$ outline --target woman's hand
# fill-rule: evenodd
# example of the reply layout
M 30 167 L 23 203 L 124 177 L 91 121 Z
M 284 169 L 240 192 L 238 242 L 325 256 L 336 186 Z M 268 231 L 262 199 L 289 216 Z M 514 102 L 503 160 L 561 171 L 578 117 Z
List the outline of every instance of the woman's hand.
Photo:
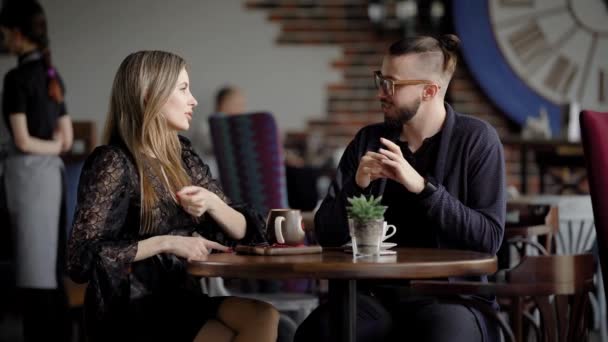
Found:
M 163 237 L 165 238 L 163 251 L 191 261 L 201 261 L 206 260 L 207 255 L 211 253 L 213 249 L 225 252 L 229 251 L 229 248 L 217 242 L 206 239 L 197 234 L 195 236 L 176 236 L 170 235 Z
M 197 186 L 186 186 L 176 193 L 177 199 L 186 212 L 195 217 L 199 217 L 205 213 L 209 213 L 210 217 L 232 238 L 236 240 L 240 240 L 245 236 L 246 230 L 246 221 L 244 216 L 224 202 L 218 195 L 204 188 Z
M 221 199 L 214 193 L 208 190 L 198 186 L 188 186 L 184 187 L 176 193 L 178 201 L 185 211 L 196 218 L 202 216 L 205 212 L 209 211 L 210 213 L 214 211 L 218 203 Z

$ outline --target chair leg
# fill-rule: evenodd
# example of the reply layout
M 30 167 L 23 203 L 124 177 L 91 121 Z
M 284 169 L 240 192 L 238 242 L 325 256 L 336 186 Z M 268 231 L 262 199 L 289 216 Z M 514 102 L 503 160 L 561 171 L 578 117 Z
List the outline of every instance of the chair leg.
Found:
M 520 297 L 511 297 L 511 308 L 509 313 L 509 317 L 514 337 L 515 340 L 519 342 L 523 341 L 523 329 L 522 325 L 523 299 Z
M 549 300 L 549 296 L 535 296 L 534 299 L 536 303 L 541 316 L 541 320 L 543 335 L 542 341 L 551 342 L 558 341 L 556 333 L 557 326 L 553 308 Z M 562 341 L 566 336 L 559 336 Z
M 528 322 L 527 326 L 531 327 L 534 331 L 535 335 L 535 340 L 538 341 L 542 338 L 542 333 L 539 326 L 536 321 L 535 317 L 529 312 L 528 311 L 523 313 L 523 318 Z M 528 340 L 529 336 L 530 329 L 526 329 L 525 340 Z
M 580 293 L 573 296 L 572 311 L 570 316 L 569 323 L 568 336 L 567 341 L 572 341 L 572 342 L 585 340 L 587 336 L 587 332 L 586 321 L 589 298 L 587 293 Z
M 70 313 L 72 324 L 72 341 L 85 342 L 86 340 L 84 322 L 84 316 L 83 307 L 73 307 L 70 309 Z
M 567 335 L 572 327 L 568 324 L 568 309 L 569 311 L 568 297 L 561 295 L 557 295 L 553 298 L 555 306 L 556 318 L 558 323 L 559 335 L 563 338 Z

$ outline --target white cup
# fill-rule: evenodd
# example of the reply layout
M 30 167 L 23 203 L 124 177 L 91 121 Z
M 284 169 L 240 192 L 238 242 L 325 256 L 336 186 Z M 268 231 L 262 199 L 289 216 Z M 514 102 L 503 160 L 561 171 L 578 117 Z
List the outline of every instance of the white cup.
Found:
M 394 225 L 390 225 L 385 221 L 384 220 L 383 228 L 383 232 L 381 240 L 383 242 L 394 235 L 395 233 L 396 235 L 396 226 Z M 387 232 L 390 230 L 392 229 L 392 232 L 390 233 Z

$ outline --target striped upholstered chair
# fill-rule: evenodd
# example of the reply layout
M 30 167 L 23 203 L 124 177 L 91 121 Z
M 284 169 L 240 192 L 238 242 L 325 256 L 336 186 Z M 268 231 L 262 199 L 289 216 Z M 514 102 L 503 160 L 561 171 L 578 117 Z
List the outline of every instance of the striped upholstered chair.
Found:
M 262 112 L 229 116 L 220 114 L 212 115 L 209 120 L 214 153 L 218 164 L 220 178 L 224 192 L 234 202 L 245 202 L 252 206 L 265 217 L 271 208 L 288 208 L 284 160 L 284 156 L 275 119 L 270 113 Z M 258 281 L 257 284 L 275 293 L 231 293 L 225 288 L 222 278 L 213 278 L 208 281 L 208 294 L 213 295 L 236 295 L 250 297 L 269 302 L 281 312 L 279 328 L 279 341 L 291 341 L 297 325 L 318 305 L 318 299 L 315 295 L 301 292 L 310 292 L 311 282 L 303 280 L 267 281 Z M 279 288 L 292 293 L 276 292 Z
M 212 115 L 209 119 L 213 148 L 218 164 L 222 186 L 225 194 L 235 202 L 245 202 L 251 205 L 260 213 L 266 216 L 270 208 L 287 208 L 287 198 L 283 149 L 280 142 L 277 126 L 273 114 L 261 112 L 257 113 L 227 116 L 220 114 Z

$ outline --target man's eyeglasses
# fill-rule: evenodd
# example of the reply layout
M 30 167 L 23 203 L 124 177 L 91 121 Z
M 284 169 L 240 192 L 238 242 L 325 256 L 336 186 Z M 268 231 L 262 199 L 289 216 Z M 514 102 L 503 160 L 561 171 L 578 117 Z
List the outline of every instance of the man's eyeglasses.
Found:
M 374 80 L 376 88 L 381 90 L 386 96 L 392 96 L 394 93 L 394 89 L 396 85 L 417 85 L 421 84 L 436 85 L 436 83 L 429 80 L 394 80 L 389 78 L 385 78 L 380 71 L 374 71 Z M 437 87 L 440 88 L 440 86 Z

